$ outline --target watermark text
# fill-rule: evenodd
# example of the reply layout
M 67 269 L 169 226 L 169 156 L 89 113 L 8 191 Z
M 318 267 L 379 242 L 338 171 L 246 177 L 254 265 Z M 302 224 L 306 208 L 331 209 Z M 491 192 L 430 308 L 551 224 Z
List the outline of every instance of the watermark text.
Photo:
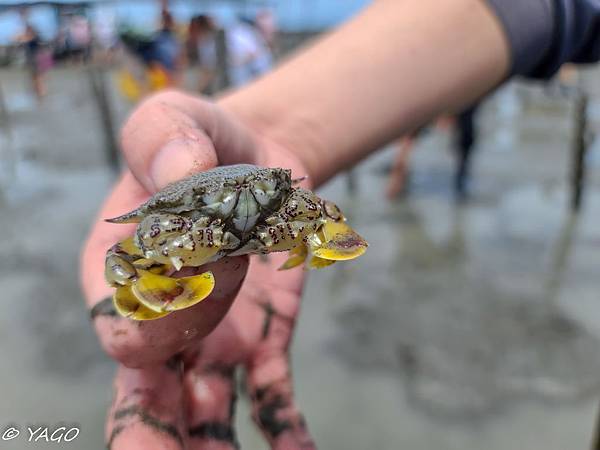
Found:
M 16 424 L 9 424 L 0 429 L 1 433 L 0 440 L 5 441 L 19 440 L 31 443 L 70 443 L 77 439 L 80 433 L 80 427 L 77 425 L 55 424 L 57 425 L 32 425 L 20 426 Z

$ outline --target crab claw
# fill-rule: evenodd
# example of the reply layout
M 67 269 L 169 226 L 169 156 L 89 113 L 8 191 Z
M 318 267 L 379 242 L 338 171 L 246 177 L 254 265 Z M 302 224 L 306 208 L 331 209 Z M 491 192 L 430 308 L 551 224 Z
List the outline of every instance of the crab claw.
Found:
M 129 285 L 137 277 L 137 272 L 134 266 L 120 255 L 110 251 L 105 260 L 105 278 L 110 285 L 114 287 Z
M 142 256 L 133 243 L 133 238 L 127 238 L 110 248 L 107 252 L 105 262 L 105 278 L 111 286 L 116 287 L 131 284 L 137 277 L 136 265 L 132 261 L 132 257 Z
M 320 269 L 331 265 L 340 260 L 348 260 L 356 258 L 364 253 L 368 245 L 366 241 L 349 226 L 343 221 L 334 221 L 328 220 L 319 231 L 309 238 L 306 245 L 302 244 L 289 251 L 289 257 L 278 270 L 287 270 L 298 266 L 307 261 L 306 266 L 310 269 Z
M 143 305 L 133 294 L 131 290 L 131 286 L 122 286 L 118 288 L 113 296 L 113 303 L 118 313 L 124 317 L 139 321 L 146 320 L 154 320 L 166 316 L 169 312 L 157 312 Z
M 140 270 L 138 280 L 132 284 L 131 291 L 137 300 L 149 309 L 158 313 L 166 313 L 183 309 L 193 306 L 208 297 L 212 291 L 215 285 L 214 275 L 210 272 L 205 272 L 201 274 L 193 276 L 181 278 L 173 278 L 156 274 L 146 271 Z
M 312 248 L 311 253 L 315 256 L 327 260 L 335 261 L 355 259 L 363 254 L 368 246 L 367 242 L 349 226 L 343 221 L 332 221 L 328 220 L 319 231 L 322 243 Z
M 277 269 L 280 270 L 286 270 L 291 269 L 300 265 L 303 264 L 306 259 L 308 254 L 306 246 L 302 244 L 290 250 L 288 254 L 289 258 Z
M 326 267 L 335 263 L 335 260 L 328 260 L 312 255 L 309 257 L 306 245 L 301 245 L 289 251 L 289 258 L 277 270 L 288 270 L 303 264 L 308 258 L 307 267 L 311 269 L 318 269 Z
M 330 266 L 336 262 L 335 260 L 330 260 L 318 257 L 319 256 L 312 256 L 308 262 L 306 266 L 310 269 L 319 269 Z

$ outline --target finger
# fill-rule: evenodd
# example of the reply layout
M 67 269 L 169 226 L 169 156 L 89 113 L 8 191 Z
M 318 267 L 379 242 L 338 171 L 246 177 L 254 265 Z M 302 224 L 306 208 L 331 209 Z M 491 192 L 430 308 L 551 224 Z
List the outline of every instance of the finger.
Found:
M 253 350 L 253 354 L 246 364 L 248 389 L 251 395 L 253 418 L 274 449 L 312 449 L 314 445 L 302 415 L 294 403 L 290 370 L 287 358 L 287 354 L 298 311 L 304 271 L 294 269 L 284 273 L 274 279 L 271 275 L 276 267 L 280 267 L 282 261 L 280 255 L 270 255 L 267 260 L 253 259 L 249 272 L 249 279 L 266 280 L 260 283 L 246 283 L 244 293 L 250 300 L 246 306 L 251 306 L 254 311 L 260 311 L 262 318 L 259 341 Z M 233 308 L 241 308 L 242 304 L 238 303 Z
M 103 347 L 108 354 L 129 367 L 143 367 L 159 363 L 180 352 L 207 336 L 225 316 L 235 298 L 244 279 L 248 262 L 246 257 L 231 257 L 203 266 L 202 270 L 212 271 L 216 283 L 211 295 L 201 302 L 185 310 L 177 311 L 157 320 L 138 322 L 115 315 L 99 315 L 94 318 L 95 326 Z
M 234 375 L 234 366 L 222 363 L 205 360 L 201 357 L 194 360 L 191 367 L 187 366 L 184 381 L 184 389 L 187 407 L 186 416 L 188 426 L 189 446 L 190 450 L 230 450 L 239 448 L 233 426 L 236 397 L 236 391 Z
M 302 416 L 294 405 L 290 369 L 287 359 L 287 355 L 298 310 L 299 292 L 279 289 L 273 287 L 269 290 L 255 290 L 252 294 L 254 308 L 261 308 L 262 320 L 260 340 L 253 350 L 253 354 L 246 362 L 248 391 L 251 397 L 253 418 L 273 448 L 299 448 L 306 445 L 310 448 L 311 440 L 310 435 L 306 432 Z
M 185 418 L 183 412 L 183 396 L 182 383 L 183 367 L 181 361 L 174 358 L 166 364 L 145 369 L 130 369 L 120 366 L 115 381 L 115 393 L 108 417 L 106 431 L 106 442 L 109 450 L 143 450 L 150 449 L 181 450 L 186 448 Z
M 256 280 L 260 281 L 251 285 L 253 291 L 263 291 L 284 292 L 284 297 L 277 296 L 273 299 L 278 305 L 282 313 L 291 316 L 295 316 L 298 312 L 300 297 L 302 293 L 306 271 L 300 267 L 289 270 L 281 271 L 278 270 L 286 261 L 289 257 L 288 253 L 283 252 L 279 252 L 252 258 L 249 270 L 249 280 Z
M 308 431 L 304 418 L 294 402 L 291 374 L 287 355 L 282 353 L 260 354 L 247 365 L 247 376 L 248 390 L 251 396 L 253 418 L 256 423 L 274 450 L 316 449 L 315 445 Z
M 123 151 L 129 167 L 136 179 L 149 191 L 153 192 L 176 180 L 214 167 L 218 164 L 230 164 L 240 162 L 255 163 L 255 144 L 249 132 L 239 123 L 209 102 L 177 91 L 166 91 L 150 97 L 137 108 L 127 121 L 122 132 L 122 143 Z

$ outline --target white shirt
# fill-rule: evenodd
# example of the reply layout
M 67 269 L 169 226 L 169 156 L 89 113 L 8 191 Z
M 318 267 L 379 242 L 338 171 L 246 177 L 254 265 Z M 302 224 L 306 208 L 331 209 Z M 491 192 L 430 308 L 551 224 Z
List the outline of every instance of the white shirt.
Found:
M 272 65 L 272 56 L 269 49 L 261 35 L 255 28 L 248 24 L 239 22 L 229 29 L 226 34 L 229 71 L 230 80 L 232 85 L 236 87 L 243 85 L 271 69 Z

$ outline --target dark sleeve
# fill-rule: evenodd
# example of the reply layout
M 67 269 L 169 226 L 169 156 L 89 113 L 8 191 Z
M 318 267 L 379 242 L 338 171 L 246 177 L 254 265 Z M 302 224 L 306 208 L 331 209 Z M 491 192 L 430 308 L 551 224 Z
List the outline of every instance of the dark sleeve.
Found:
M 503 25 L 512 53 L 512 67 L 511 74 L 540 78 L 547 78 L 553 75 L 564 62 L 582 63 L 597 62 L 600 58 L 600 0 L 488 0 Z

